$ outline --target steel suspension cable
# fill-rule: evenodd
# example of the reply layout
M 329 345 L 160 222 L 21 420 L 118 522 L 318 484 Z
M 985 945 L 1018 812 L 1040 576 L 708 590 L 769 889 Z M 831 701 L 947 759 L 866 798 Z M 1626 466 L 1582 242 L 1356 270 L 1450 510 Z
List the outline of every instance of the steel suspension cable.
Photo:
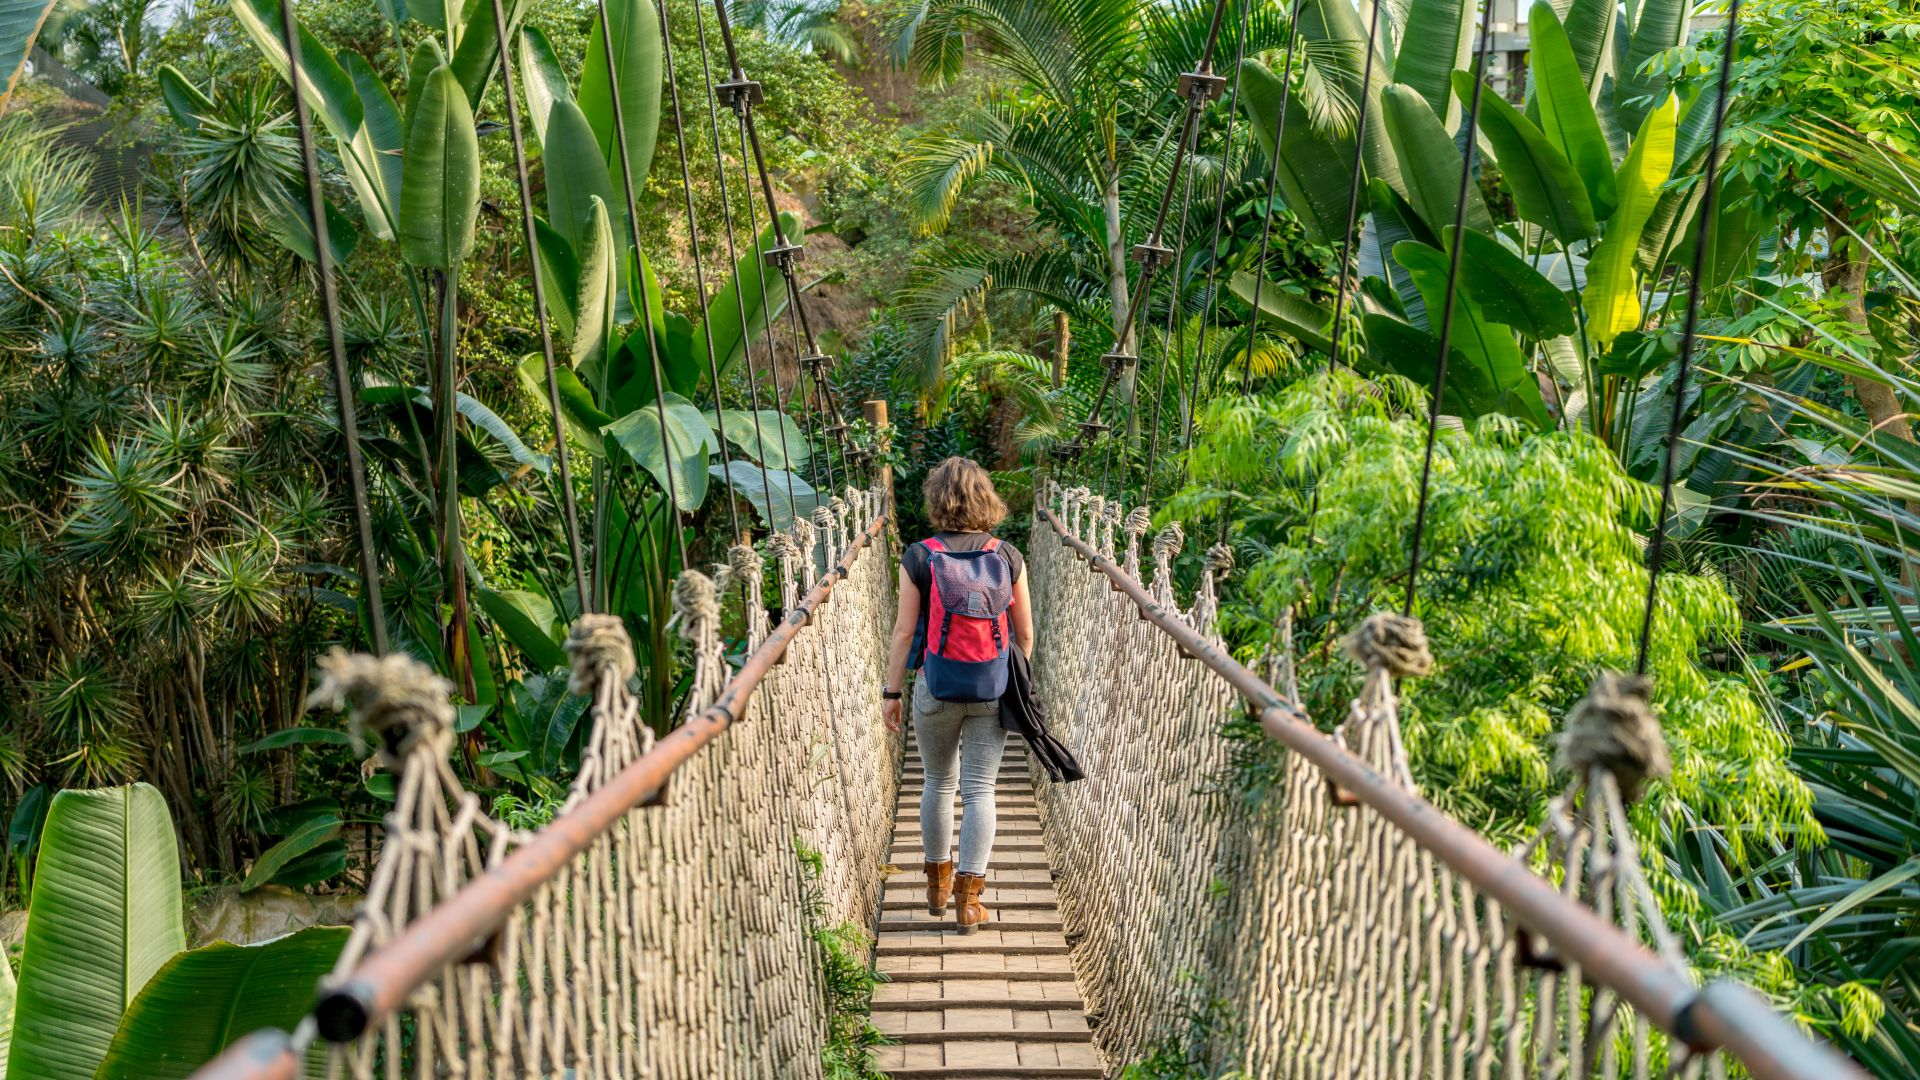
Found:
M 1371 84 L 1376 52 L 1382 0 L 1375 0 L 1371 7 L 1365 59 L 1356 122 L 1354 150 L 1350 180 L 1349 203 L 1341 248 L 1340 267 L 1333 316 L 1332 337 L 1328 368 L 1329 373 L 1337 366 L 1344 336 L 1344 316 L 1346 296 L 1352 273 L 1352 247 L 1357 224 L 1360 192 L 1366 169 L 1364 159 L 1370 106 Z M 1276 156 L 1280 148 L 1276 142 Z
M 654 324 L 645 280 L 646 272 L 637 215 L 635 183 L 624 122 L 622 95 L 613 46 L 613 32 L 605 0 L 595 0 L 602 37 L 603 57 L 607 67 L 611 116 L 623 185 L 628 231 L 633 251 L 633 265 L 620 267 L 632 274 L 629 297 L 637 290 L 640 300 L 640 333 L 646 335 L 655 391 L 655 407 L 662 447 L 669 517 L 681 568 L 689 565 L 678 491 L 672 441 L 669 431 L 664 398 L 668 388 L 658 350 L 664 343 L 652 340 L 651 328 Z M 662 559 L 662 586 L 671 578 Z
M 1742 0 L 1728 0 L 1728 18 L 1717 81 L 1710 136 L 1689 275 L 1689 287 L 1662 466 L 1662 476 L 1659 505 L 1647 551 L 1648 577 L 1635 663 L 1635 674 L 1646 676 L 1649 664 L 1651 639 L 1658 600 L 1658 584 L 1668 540 L 1668 519 L 1673 502 L 1675 462 L 1684 414 L 1687 384 L 1697 338 L 1701 283 L 1706 270 L 1707 253 L 1717 210 L 1724 124 Z
M 342 435 L 346 448 L 350 492 L 360 552 L 362 587 L 368 606 L 369 629 L 374 653 L 384 655 L 389 649 L 378 557 L 374 542 L 363 452 L 360 444 L 353 383 L 346 354 L 334 278 L 325 200 L 321 188 L 310 112 L 302 91 L 301 45 L 294 0 L 281 0 L 281 39 L 287 53 L 292 100 L 301 153 L 307 200 L 314 241 L 314 259 L 323 318 L 327 326 L 333 380 Z
M 1243 396 L 1250 391 L 1252 358 L 1259 318 L 1261 292 L 1265 281 L 1265 266 L 1269 251 L 1272 229 L 1273 209 L 1284 152 L 1284 139 L 1291 100 L 1291 89 L 1295 54 L 1299 38 L 1298 25 L 1305 0 L 1294 0 L 1289 17 L 1285 59 L 1281 76 L 1281 93 L 1272 158 L 1268 177 L 1260 243 L 1254 267 L 1254 281 L 1250 320 L 1248 326 L 1240 392 Z
M 703 327 L 707 325 L 710 315 L 705 283 L 704 263 L 692 190 L 684 124 L 672 48 L 669 5 L 663 0 L 656 5 L 661 28 L 665 77 L 670 99 L 679 167 L 682 177 L 685 212 L 695 280 L 695 296 Z M 738 544 L 744 537 L 739 521 L 736 490 L 726 432 L 726 412 L 721 397 L 720 374 L 710 332 L 701 335 L 704 342 L 726 492 L 731 541 Z M 502 0 L 492 0 L 497 6 Z
M 559 390 L 553 341 L 543 281 L 536 265 L 530 280 L 543 356 L 549 407 L 555 443 L 555 457 L 563 511 L 563 520 L 581 613 L 592 611 L 591 594 L 580 533 Z M 511 138 L 525 244 L 529 259 L 536 262 L 540 257 L 534 223 L 534 216 L 523 133 L 521 129 L 508 32 L 502 0 L 490 0 L 499 48 L 505 106 Z
M 1184 357 L 1185 321 L 1181 318 L 1181 272 L 1186 250 L 1186 234 L 1190 226 L 1190 216 L 1196 167 L 1192 157 L 1197 150 L 1199 135 L 1197 129 L 1192 136 L 1194 144 L 1188 156 L 1179 230 L 1176 235 L 1172 259 L 1173 275 L 1169 283 L 1166 326 L 1161 345 L 1161 354 L 1156 383 L 1149 453 L 1145 463 L 1143 502 L 1152 503 L 1154 466 L 1158 459 L 1159 440 L 1168 366 L 1176 356 Z M 1175 343 L 1170 354 L 1169 343 Z
M 1243 0 L 1240 4 L 1239 35 L 1229 93 L 1221 172 L 1208 252 L 1208 264 L 1203 294 L 1205 307 L 1195 352 L 1190 392 L 1187 396 L 1182 445 L 1191 450 L 1195 415 L 1199 403 L 1201 373 L 1210 329 L 1218 318 L 1220 307 L 1216 293 L 1216 275 L 1219 267 L 1220 238 L 1224 223 L 1229 181 L 1236 175 L 1233 169 L 1234 137 L 1246 50 L 1251 31 L 1251 13 L 1254 0 Z M 1182 484 L 1189 478 L 1190 456 L 1183 453 L 1181 463 Z M 1289 45 L 1292 40 L 1290 23 Z
M 1492 14 L 1490 6 L 1482 11 L 1480 32 L 1473 71 L 1473 89 L 1466 118 L 1466 138 L 1454 220 L 1454 232 L 1440 320 L 1435 374 L 1431 390 L 1421 476 L 1412 537 L 1402 613 L 1411 617 L 1415 601 L 1431 488 L 1431 478 L 1448 366 L 1458 286 L 1466 227 L 1465 218 L 1474 175 L 1477 129 L 1490 56 Z

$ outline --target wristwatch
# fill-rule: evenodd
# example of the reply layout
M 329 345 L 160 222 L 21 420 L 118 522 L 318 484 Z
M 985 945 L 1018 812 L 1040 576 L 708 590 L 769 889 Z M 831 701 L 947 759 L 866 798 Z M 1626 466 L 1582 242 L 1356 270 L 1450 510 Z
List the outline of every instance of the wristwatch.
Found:
M 901 700 L 903 696 L 903 692 L 898 690 L 884 689 L 883 687 L 882 696 L 884 700 Z

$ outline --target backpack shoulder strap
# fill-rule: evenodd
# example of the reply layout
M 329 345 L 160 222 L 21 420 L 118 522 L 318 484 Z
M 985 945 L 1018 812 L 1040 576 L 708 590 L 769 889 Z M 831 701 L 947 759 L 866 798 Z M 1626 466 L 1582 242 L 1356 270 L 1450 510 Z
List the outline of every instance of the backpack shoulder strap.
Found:
M 990 537 L 980 550 L 989 552 L 997 550 L 1001 542 L 999 538 L 995 537 Z
M 940 552 L 944 553 L 947 549 L 937 536 L 933 536 L 919 542 L 931 552 Z

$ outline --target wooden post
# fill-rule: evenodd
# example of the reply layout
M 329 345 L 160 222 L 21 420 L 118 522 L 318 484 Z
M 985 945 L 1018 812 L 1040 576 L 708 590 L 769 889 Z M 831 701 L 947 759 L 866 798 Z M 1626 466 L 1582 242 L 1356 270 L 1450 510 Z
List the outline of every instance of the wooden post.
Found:
M 1054 340 L 1052 362 L 1052 384 L 1055 390 L 1063 388 L 1067 371 L 1070 346 L 1070 322 L 1067 312 L 1057 310 L 1054 314 Z
M 862 404 L 863 417 L 875 431 L 875 453 L 884 456 L 890 451 L 891 442 L 887 400 L 866 400 Z M 887 508 L 891 513 L 893 502 L 893 473 L 891 465 L 882 460 L 877 476 L 885 496 Z

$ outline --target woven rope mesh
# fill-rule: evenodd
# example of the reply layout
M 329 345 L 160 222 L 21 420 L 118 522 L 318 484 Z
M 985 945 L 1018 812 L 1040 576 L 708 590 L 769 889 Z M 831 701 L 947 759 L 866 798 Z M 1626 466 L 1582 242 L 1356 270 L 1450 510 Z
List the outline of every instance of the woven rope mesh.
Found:
M 480 962 L 452 966 L 419 990 L 408 1008 L 351 1046 L 332 1049 L 327 1074 L 366 1080 L 407 1076 L 629 1078 L 796 1077 L 819 1076 L 826 1023 L 818 962 L 807 915 L 808 889 L 818 889 L 829 925 L 850 919 L 871 927 L 897 783 L 897 742 L 876 722 L 891 610 L 893 564 L 883 539 L 864 553 L 755 693 L 746 714 L 673 775 L 664 805 L 632 810 L 520 908 Z M 445 742 L 406 755 L 367 904 L 336 970 L 343 972 L 526 839 L 488 819 L 447 768 Z M 751 646 L 768 633 L 759 574 L 726 569 L 681 580 L 677 626 L 696 654 L 687 718 L 709 705 L 729 675 L 713 599 L 737 609 L 743 584 Z M 590 742 L 568 804 L 584 798 L 653 744 L 634 699 L 611 666 L 598 669 Z M 823 528 L 802 530 L 794 556 L 773 560 L 785 610 L 882 512 L 879 493 L 862 491 L 831 513 Z M 795 842 L 823 853 L 826 871 L 809 887 Z
M 1243 708 L 1224 680 L 1193 659 L 1040 521 L 1028 544 L 1038 636 L 1034 679 L 1057 735 L 1077 753 L 1090 779 L 1065 785 L 1038 780 L 1037 797 L 1066 929 L 1099 1046 L 1111 1063 L 1138 1060 L 1168 1038 L 1195 1041 L 1209 1066 L 1257 1077 L 1316 1078 L 1658 1076 L 1673 1066 L 1665 1040 L 1570 968 L 1556 972 L 1502 912 L 1376 812 L 1341 796 L 1306 759 L 1288 754 L 1281 776 L 1258 808 L 1226 782 L 1231 746 L 1221 731 Z M 1571 894 L 1678 963 L 1641 876 L 1611 777 L 1599 773 L 1554 803 L 1537 841 L 1514 857 L 1539 858 Z M 1163 529 L 1144 553 L 1137 519 L 1115 537 L 1116 506 L 1082 489 L 1054 490 L 1044 499 L 1068 532 L 1117 566 L 1145 566 L 1149 592 L 1214 643 L 1213 558 L 1190 608 L 1177 605 L 1170 570 L 1185 540 L 1176 526 Z M 1391 679 L 1376 668 L 1337 736 L 1377 772 L 1406 784 Z M 1681 1049 L 1676 1074 L 1718 1073 L 1718 1059 L 1688 1061 Z M 1271 681 L 1285 688 L 1292 680 L 1288 657 L 1275 657 Z

